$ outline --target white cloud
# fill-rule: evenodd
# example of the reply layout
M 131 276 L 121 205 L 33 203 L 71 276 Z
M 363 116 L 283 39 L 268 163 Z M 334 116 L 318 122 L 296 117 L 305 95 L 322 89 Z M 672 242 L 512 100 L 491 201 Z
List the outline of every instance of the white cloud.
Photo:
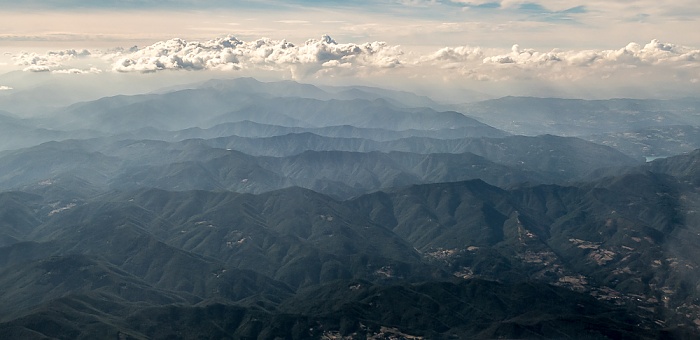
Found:
M 620 49 L 612 50 L 606 50 L 570 51 L 558 53 L 563 61 L 572 66 L 586 66 L 623 67 L 652 66 L 657 65 L 661 66 L 692 67 L 696 67 L 700 66 L 700 50 L 673 44 L 663 43 L 657 40 L 653 40 L 647 44 L 641 45 L 633 42 Z
M 403 53 L 398 46 L 391 46 L 383 42 L 375 42 L 360 44 L 348 43 L 340 44 L 325 34 L 320 40 L 311 39 L 302 45 L 296 45 L 285 40 L 276 40 L 265 38 L 246 42 L 231 36 L 202 42 L 173 39 L 156 43 L 134 52 L 116 57 L 112 69 L 118 72 L 154 72 L 164 70 L 203 70 L 220 69 L 224 70 L 255 69 L 278 71 L 290 70 L 294 78 L 304 78 L 319 72 L 326 74 L 334 69 L 345 70 L 351 67 L 359 71 L 370 69 L 374 71 L 401 66 L 400 58 Z
M 483 63 L 510 64 L 521 64 L 544 65 L 551 62 L 558 62 L 562 60 L 556 52 L 539 52 L 532 49 L 521 49 L 519 45 L 512 45 L 511 53 L 502 55 L 497 55 L 483 58 Z
M 500 1 L 488 0 L 450 0 L 451 2 L 474 6 L 478 6 L 487 4 L 496 3 L 500 3 Z
M 515 44 L 508 53 L 489 51 L 470 46 L 444 48 L 421 58 L 415 65 L 421 67 L 433 67 L 456 70 L 463 76 L 481 80 L 537 79 L 544 80 L 566 80 L 615 78 L 618 73 L 621 82 L 626 77 L 635 75 L 640 77 L 647 76 L 649 80 L 659 77 L 674 77 L 680 80 L 688 80 L 700 72 L 700 50 L 688 47 L 653 40 L 646 44 L 631 43 L 619 49 L 583 50 L 561 50 L 539 51 L 532 49 L 525 49 Z M 634 75 L 629 71 L 634 69 Z
M 56 74 L 98 74 L 103 72 L 99 69 L 94 67 L 89 68 L 91 69 L 80 69 L 76 68 L 64 69 L 52 70 L 51 73 Z
M 51 70 L 49 66 L 37 65 L 31 65 L 24 68 L 23 71 L 28 72 L 33 72 L 37 73 L 44 72 L 50 72 Z
M 6 86 L 2 85 L 4 86 L 0 86 L 0 91 L 8 91 L 13 89 L 12 87 Z
M 483 59 L 484 53 L 481 48 L 477 47 L 463 46 L 457 47 L 445 47 L 427 56 L 422 58 L 425 61 L 442 61 L 450 63 L 467 62 L 471 62 L 481 60 Z
M 70 50 L 54 51 L 50 51 L 44 54 L 22 52 L 12 57 L 16 66 L 23 66 L 23 71 L 32 72 L 50 72 L 61 71 L 65 69 L 64 64 L 79 59 L 86 59 L 92 57 L 93 53 L 87 50 L 80 50 L 68 49 Z

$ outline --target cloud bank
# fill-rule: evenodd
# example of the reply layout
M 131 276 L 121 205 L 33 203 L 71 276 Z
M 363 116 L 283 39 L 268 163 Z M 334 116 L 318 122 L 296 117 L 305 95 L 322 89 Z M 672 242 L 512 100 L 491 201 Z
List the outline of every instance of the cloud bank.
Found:
M 514 44 L 509 53 L 486 52 L 481 48 L 468 46 L 443 48 L 432 54 L 421 58 L 415 65 L 422 66 L 429 65 L 443 69 L 448 69 L 479 80 L 503 80 L 523 78 L 534 78 L 548 80 L 595 78 L 607 79 L 618 73 L 628 76 L 630 73 L 645 74 L 653 77 L 671 71 L 678 78 L 691 81 L 700 78 L 700 50 L 678 45 L 653 40 L 646 44 L 630 43 L 621 49 L 595 50 L 561 50 L 539 51 L 532 49 L 526 49 Z
M 631 70 L 650 75 L 657 72 L 679 71 L 674 74 L 687 80 L 700 79 L 700 50 L 654 40 L 646 44 L 631 43 L 619 49 L 597 50 L 561 50 L 539 51 L 514 45 L 509 52 L 466 46 L 446 47 L 427 55 L 414 55 L 404 52 L 399 45 L 390 45 L 385 42 L 351 43 L 338 43 L 327 35 L 318 40 L 312 39 L 299 46 L 284 40 L 275 40 L 266 38 L 246 42 L 230 36 L 204 42 L 188 41 L 177 39 L 162 41 L 130 53 L 115 55 L 111 70 L 118 72 L 155 72 L 169 70 L 256 70 L 290 72 L 294 79 L 327 76 L 366 76 L 384 74 L 404 75 L 408 73 L 425 74 L 443 73 L 445 77 L 466 76 L 472 79 L 498 81 L 513 79 L 575 80 L 585 78 L 609 78 L 616 73 L 629 74 Z
M 179 39 L 160 41 L 142 48 L 118 49 L 103 52 L 96 50 L 68 50 L 49 52 L 45 54 L 21 53 L 13 57 L 15 64 L 28 72 L 47 72 L 63 74 L 112 73 L 155 73 L 185 71 L 213 71 L 250 76 L 263 75 L 300 80 L 317 79 L 345 79 L 356 83 L 364 80 L 376 83 L 403 83 L 407 86 L 420 82 L 475 87 L 497 89 L 511 86 L 521 88 L 578 86 L 602 93 L 615 88 L 645 87 L 650 93 L 659 87 L 670 93 L 672 89 L 680 89 L 688 93 L 700 86 L 700 49 L 653 40 L 646 44 L 630 43 L 618 49 L 552 50 L 529 49 L 516 44 L 509 49 L 499 49 L 469 46 L 452 46 L 421 54 L 404 50 L 401 46 L 378 41 L 362 43 L 340 43 L 325 34 L 319 39 L 311 39 L 302 44 L 266 38 L 247 41 L 228 36 L 202 42 Z
M 90 51 L 85 49 L 81 50 L 70 49 L 59 51 L 50 51 L 42 55 L 35 53 L 22 52 L 16 55 L 12 58 L 17 66 L 23 67 L 23 71 L 32 72 L 48 72 L 60 74 L 66 74 L 99 73 L 102 71 L 94 66 L 86 70 L 74 68 L 66 68 L 66 64 L 71 64 L 81 59 L 84 60 L 90 59 L 94 54 Z
M 310 39 L 300 46 L 283 40 L 276 40 L 265 38 L 247 42 L 238 39 L 232 36 L 201 42 L 174 39 L 158 42 L 137 51 L 116 58 L 112 70 L 118 72 L 153 72 L 167 70 L 210 70 L 214 69 L 229 70 L 251 69 L 274 70 L 290 70 L 294 78 L 302 78 L 321 73 L 333 73 L 352 69 L 354 73 L 400 67 L 402 52 L 398 46 L 391 46 L 383 42 L 375 42 L 360 44 L 348 43 L 340 44 L 325 34 L 320 40 Z

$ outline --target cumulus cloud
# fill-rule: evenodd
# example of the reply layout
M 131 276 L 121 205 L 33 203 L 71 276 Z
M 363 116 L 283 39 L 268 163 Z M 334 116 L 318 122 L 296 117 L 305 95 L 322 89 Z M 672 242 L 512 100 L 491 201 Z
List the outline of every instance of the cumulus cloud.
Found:
M 484 58 L 482 63 L 511 64 L 527 64 L 542 65 L 551 62 L 558 62 L 562 60 L 556 52 L 546 52 L 542 53 L 532 49 L 522 49 L 518 44 L 512 46 L 511 53 L 502 55 L 497 55 Z
M 285 40 L 276 40 L 264 38 L 253 41 L 243 41 L 232 36 L 201 42 L 176 39 L 158 42 L 137 51 L 119 56 L 115 59 L 112 69 L 118 72 L 154 72 L 164 70 L 202 70 L 219 69 L 228 70 L 251 69 L 274 70 L 290 70 L 295 78 L 302 78 L 316 74 L 345 70 L 351 68 L 357 72 L 370 69 L 374 71 L 402 66 L 401 57 L 403 53 L 399 46 L 392 46 L 382 42 L 374 42 L 361 44 L 347 43 L 339 43 L 325 34 L 320 40 L 312 39 L 301 45 L 296 45 Z
M 44 54 L 31 53 L 25 52 L 20 53 L 12 58 L 14 61 L 15 65 L 23 67 L 23 70 L 29 72 L 47 72 L 60 71 L 64 69 L 64 64 L 79 59 L 85 59 L 90 57 L 94 54 L 85 49 L 81 50 L 68 49 L 70 50 L 54 51 L 50 51 Z
M 103 72 L 99 69 L 94 67 L 92 67 L 88 69 L 80 69 L 76 68 L 64 69 L 52 70 L 51 73 L 56 74 L 98 74 Z
M 516 43 L 509 52 L 495 51 L 488 53 L 481 49 L 467 46 L 444 48 L 420 59 L 418 65 L 452 69 L 456 69 L 462 75 L 481 80 L 506 80 L 516 78 L 536 78 L 549 80 L 564 79 L 573 80 L 592 77 L 609 78 L 617 72 L 628 75 L 631 69 L 639 74 L 659 75 L 665 72 L 676 70 L 675 76 L 682 78 L 687 76 L 698 77 L 694 74 L 700 73 L 700 50 L 683 46 L 653 40 L 646 44 L 631 43 L 619 49 L 601 50 L 559 50 L 541 51 L 523 48 Z
M 521 49 L 519 45 L 514 45 L 510 53 L 483 58 L 483 63 L 494 63 L 528 65 L 543 65 L 549 63 L 562 63 L 572 66 L 634 66 L 664 64 L 683 64 L 687 62 L 692 64 L 700 62 L 700 50 L 661 42 L 657 40 L 653 40 L 644 46 L 636 43 L 631 43 L 621 49 L 609 50 L 559 51 L 540 52 L 530 49 Z
M 484 56 L 484 53 L 481 48 L 477 47 L 463 46 L 457 47 L 446 47 L 420 59 L 423 61 L 442 61 L 450 64 L 468 62 L 472 62 L 482 60 Z

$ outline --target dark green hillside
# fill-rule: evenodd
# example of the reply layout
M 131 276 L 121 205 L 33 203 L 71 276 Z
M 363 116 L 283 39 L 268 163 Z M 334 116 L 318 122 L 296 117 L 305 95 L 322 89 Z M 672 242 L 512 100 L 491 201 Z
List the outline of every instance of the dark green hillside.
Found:
M 469 280 L 458 283 L 439 282 L 416 285 L 375 286 L 365 282 L 353 282 L 333 284 L 302 293 L 282 304 L 280 312 L 270 313 L 254 308 L 217 304 L 208 304 L 198 307 L 177 305 L 136 309 L 133 304 L 101 301 L 104 296 L 80 295 L 59 299 L 38 309 L 31 315 L 0 325 L 2 333 L 34 338 L 45 336 L 63 338 L 85 338 L 91 335 L 119 336 L 135 339 L 148 338 L 184 338 L 320 339 L 333 334 L 361 338 L 383 334 L 385 336 L 405 334 L 433 339 L 462 338 L 487 339 L 504 337 L 515 338 L 559 338 L 563 334 L 570 337 L 593 339 L 653 339 L 674 334 L 627 314 L 623 309 L 565 289 L 538 284 L 520 284 L 512 285 L 480 280 Z
M 40 196 L 19 192 L 4 192 L 0 194 L 0 247 L 12 244 L 25 237 L 33 231 L 41 222 L 34 211 L 41 200 Z
M 681 198 L 695 199 L 694 189 L 670 176 L 646 172 L 629 174 L 575 187 L 548 185 L 505 190 L 479 180 L 414 186 L 362 196 L 350 201 L 337 201 L 307 189 L 292 188 L 256 195 L 225 192 L 144 190 L 103 194 L 48 216 L 32 206 L 42 205 L 42 197 L 13 194 L 6 197 L 29 215 L 36 213 L 29 233 L 17 234 L 15 244 L 0 248 L 3 299 L 14 302 L 3 309 L 7 320 L 1 327 L 11 334 L 95 334 L 123 332 L 137 338 L 177 334 L 251 335 L 273 338 L 296 326 L 298 338 L 339 333 L 376 334 L 393 331 L 439 339 L 451 334 L 460 337 L 552 338 L 561 333 L 602 338 L 660 337 L 664 334 L 693 334 L 689 326 L 697 307 L 697 260 L 700 256 L 697 226 L 686 223 L 693 214 Z M 31 320 L 53 320 L 46 329 Z M 488 278 L 502 283 L 476 281 L 472 278 Z M 452 277 L 453 283 L 435 283 Z
M 505 337 L 522 338 L 558 338 L 563 334 L 576 338 L 612 338 L 616 339 L 651 338 L 659 335 L 658 331 L 653 331 L 654 325 L 641 323 L 623 310 L 566 289 L 533 283 L 507 284 L 481 280 L 467 280 L 454 283 L 434 282 L 414 285 L 378 286 L 364 282 L 338 283 L 303 292 L 282 304 L 281 309 L 311 314 L 322 312 L 329 319 L 340 319 L 341 333 L 361 332 L 361 325 L 367 326 L 390 325 L 402 329 L 405 333 L 433 338 L 475 338 L 484 339 Z
M 386 226 L 410 242 L 437 265 L 459 277 L 484 277 L 502 280 L 539 280 L 608 298 L 640 296 L 641 307 L 658 309 L 662 300 L 684 310 L 692 311 L 699 293 L 694 283 L 700 278 L 695 270 L 700 253 L 696 213 L 693 208 L 700 202 L 693 190 L 669 177 L 647 173 L 627 175 L 603 180 L 591 186 L 574 187 L 542 186 L 505 191 L 480 182 L 470 182 L 415 186 L 388 194 L 380 193 L 364 196 L 352 201 L 359 209 L 367 211 L 373 220 Z
M 691 183 L 696 186 L 700 185 L 700 148 L 686 154 L 654 161 L 648 164 L 646 168 L 652 171 L 671 175 L 682 179 Z
M 103 260 L 158 288 L 180 292 L 204 298 L 217 297 L 236 301 L 251 295 L 270 289 L 278 294 L 289 290 L 285 286 L 263 278 L 258 273 L 236 270 L 215 259 L 203 257 L 168 245 L 157 239 L 146 230 L 150 228 L 156 230 L 169 227 L 169 222 L 148 211 L 126 203 L 108 202 L 83 205 L 67 211 L 49 220 L 34 232 L 34 239 L 50 241 L 47 245 L 54 249 L 52 254 L 59 255 L 79 253 Z M 242 291 L 233 288 L 238 285 L 237 280 L 260 283 L 256 285 L 239 285 L 248 290 Z
M 89 293 L 101 295 L 105 300 L 137 302 L 144 305 L 163 305 L 177 303 L 193 303 L 198 300 L 193 297 L 179 296 L 171 292 L 155 289 L 132 275 L 117 268 L 110 264 L 94 260 L 84 255 L 69 255 L 65 256 L 54 256 L 40 260 L 8 267 L 0 273 L 0 284 L 3 288 L 0 298 L 4 301 L 5 306 L 0 312 L 0 320 L 7 321 L 27 313 L 34 307 L 68 295 Z
M 312 191 L 298 188 L 291 188 L 257 196 L 226 193 L 219 194 L 200 192 L 194 196 L 189 192 L 177 193 L 151 190 L 132 197 L 132 201 L 173 224 L 150 229 L 155 235 L 161 235 L 168 244 L 220 260 L 229 265 L 258 271 L 296 287 L 332 280 L 359 277 L 373 278 L 381 280 L 401 278 L 405 279 L 431 277 L 432 271 L 421 263 L 420 256 L 405 242 L 389 231 L 362 217 L 342 204 Z M 393 268 L 390 273 L 383 274 L 382 267 Z

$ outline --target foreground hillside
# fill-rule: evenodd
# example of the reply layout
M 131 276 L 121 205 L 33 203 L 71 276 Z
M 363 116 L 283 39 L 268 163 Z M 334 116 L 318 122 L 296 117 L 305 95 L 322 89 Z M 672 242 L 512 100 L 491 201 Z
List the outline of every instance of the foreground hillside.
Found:
M 78 337 L 93 334 L 123 334 L 138 338 L 201 333 L 213 337 L 271 337 L 289 335 L 300 339 L 325 334 L 377 333 L 385 328 L 425 337 L 556 337 L 557 332 L 575 336 L 622 338 L 695 335 L 699 293 L 697 289 L 700 234 L 697 211 L 700 197 L 688 160 L 680 157 L 626 174 L 576 186 L 545 185 L 504 190 L 479 180 L 412 186 L 341 201 L 304 189 L 292 188 L 259 195 L 201 191 L 174 192 L 153 189 L 107 193 L 86 200 L 56 201 L 39 193 L 6 192 L 2 196 L 2 220 L 13 228 L 3 228 L 1 292 L 6 303 L 0 312 L 4 334 Z

